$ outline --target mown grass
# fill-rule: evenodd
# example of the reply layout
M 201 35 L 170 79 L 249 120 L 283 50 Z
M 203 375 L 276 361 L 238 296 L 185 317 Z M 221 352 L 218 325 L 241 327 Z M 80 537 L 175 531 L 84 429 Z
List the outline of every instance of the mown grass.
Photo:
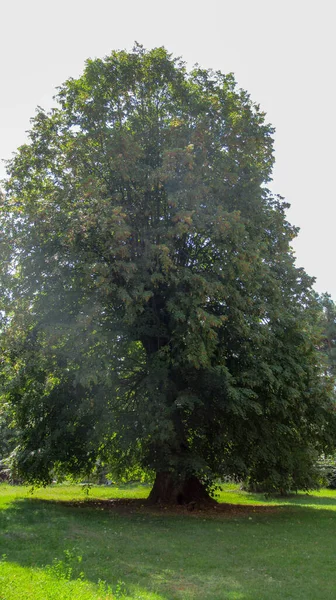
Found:
M 336 492 L 324 490 L 307 495 L 299 494 L 290 498 L 266 500 L 261 496 L 242 492 L 235 486 L 225 486 L 219 497 L 220 501 L 250 505 L 252 509 L 243 513 L 230 512 L 216 516 L 196 512 L 188 514 L 155 513 L 141 509 L 120 511 L 93 504 L 71 505 L 71 501 L 85 500 L 86 496 L 80 486 L 55 486 L 30 493 L 29 488 L 0 485 L 0 556 L 5 555 L 0 563 L 0 600 L 109 600 L 122 598 L 129 600 L 334 600 L 336 596 L 335 552 L 336 548 Z M 149 491 L 145 486 L 116 487 L 93 487 L 88 496 L 92 499 L 105 499 L 113 497 L 145 498 Z M 268 505 L 275 509 L 264 513 L 253 512 L 253 505 Z

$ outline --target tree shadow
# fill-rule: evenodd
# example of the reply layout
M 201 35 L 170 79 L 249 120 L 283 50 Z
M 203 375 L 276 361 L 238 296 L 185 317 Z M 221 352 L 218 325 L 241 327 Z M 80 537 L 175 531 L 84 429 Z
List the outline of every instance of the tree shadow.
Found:
M 334 497 L 317 495 L 313 493 L 307 493 L 291 494 L 287 496 L 272 496 L 268 497 L 263 494 L 250 493 L 248 497 L 257 502 L 264 501 L 271 501 L 277 506 L 302 506 L 314 505 L 314 507 L 320 506 L 322 511 L 324 506 L 336 506 L 336 491 Z
M 128 597 L 141 598 L 164 600 L 175 598 L 202 598 L 197 592 L 204 586 L 204 578 L 198 573 L 197 562 L 188 565 L 191 548 L 181 533 L 181 516 L 177 527 L 167 516 L 107 509 L 105 505 L 88 500 L 74 504 L 67 501 L 44 500 L 33 498 L 15 499 L 10 506 L 0 512 L 0 556 L 6 554 L 6 560 L 26 568 L 46 568 L 50 574 L 50 566 L 64 562 L 64 556 L 73 556 L 71 579 L 77 579 L 83 571 L 86 580 L 94 584 L 104 581 L 115 590 L 121 581 L 128 591 Z M 248 600 L 248 596 L 238 591 L 241 585 L 233 577 L 227 587 L 227 599 Z

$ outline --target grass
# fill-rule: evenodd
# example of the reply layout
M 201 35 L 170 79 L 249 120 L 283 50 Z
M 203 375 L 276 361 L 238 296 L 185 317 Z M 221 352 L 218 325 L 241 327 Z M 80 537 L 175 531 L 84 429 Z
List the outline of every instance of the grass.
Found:
M 218 498 L 222 502 L 245 505 L 246 511 L 215 515 L 200 512 L 186 513 L 147 510 L 143 508 L 107 509 L 103 504 L 85 503 L 86 497 L 81 486 L 55 486 L 30 492 L 28 488 L 2 485 L 0 489 L 0 558 L 0 600 L 145 600 L 334 600 L 336 587 L 335 557 L 336 543 L 336 492 L 322 490 L 309 495 L 301 493 L 288 499 L 265 500 L 261 495 L 243 493 L 235 486 L 226 485 Z M 112 487 L 92 487 L 88 499 L 131 498 L 145 498 L 149 490 L 144 486 Z M 269 506 L 268 512 L 258 512 L 253 506 Z

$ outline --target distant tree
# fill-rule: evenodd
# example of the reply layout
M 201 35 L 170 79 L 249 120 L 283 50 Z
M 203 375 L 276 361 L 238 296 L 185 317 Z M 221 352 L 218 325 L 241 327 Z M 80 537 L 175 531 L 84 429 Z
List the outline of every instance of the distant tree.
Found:
M 3 393 L 14 409 L 20 433 L 16 468 L 28 481 L 46 483 L 54 472 L 82 476 L 93 470 L 97 461 L 110 463 L 116 475 L 136 473 L 140 469 L 157 474 L 150 500 L 185 503 L 204 496 L 214 480 L 225 475 L 252 478 L 274 490 L 288 484 L 309 488 L 315 456 L 333 443 L 334 416 L 328 377 L 324 377 L 315 337 L 315 307 L 311 278 L 295 266 L 290 244 L 297 231 L 285 220 L 286 205 L 280 197 L 273 197 L 266 187 L 273 166 L 272 129 L 247 93 L 237 89 L 234 78 L 197 67 L 188 74 L 183 63 L 160 48 L 147 52 L 138 44 L 132 52 L 114 52 L 103 60 L 88 60 L 82 77 L 68 80 L 58 91 L 58 107 L 47 114 L 40 108 L 32 122 L 29 144 L 22 146 L 9 164 L 1 223 L 3 309 L 8 321 L 2 333 L 10 372 Z
M 320 349 L 326 357 L 328 374 L 336 378 L 336 306 L 330 295 L 328 293 L 324 293 L 319 298 L 320 305 L 322 309 L 321 320 L 320 318 L 321 326 L 321 336 Z
M 3 462 L 15 448 L 17 441 L 16 436 L 16 432 L 13 428 L 13 413 L 12 408 L 6 400 L 1 392 L 5 386 L 7 387 L 9 383 L 8 379 L 9 371 L 7 368 L 6 362 L 4 354 L 0 348 L 0 482 L 4 476 L 5 468 L 5 463 Z M 1 332 L 3 319 L 0 314 L 0 330 Z
M 0 470 L 1 472 L 2 462 L 9 454 L 14 447 L 13 432 L 10 427 L 10 414 L 6 411 L 7 407 L 4 405 L 0 405 Z

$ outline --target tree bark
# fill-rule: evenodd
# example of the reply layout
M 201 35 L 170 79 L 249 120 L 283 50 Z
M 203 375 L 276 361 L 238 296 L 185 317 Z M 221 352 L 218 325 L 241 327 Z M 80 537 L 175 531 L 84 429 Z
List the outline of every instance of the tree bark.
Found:
M 188 505 L 217 503 L 208 493 L 204 486 L 195 475 L 183 478 L 176 478 L 173 473 L 167 472 L 158 472 L 156 476 L 153 487 L 148 498 L 148 503 L 153 504 L 167 504 Z

